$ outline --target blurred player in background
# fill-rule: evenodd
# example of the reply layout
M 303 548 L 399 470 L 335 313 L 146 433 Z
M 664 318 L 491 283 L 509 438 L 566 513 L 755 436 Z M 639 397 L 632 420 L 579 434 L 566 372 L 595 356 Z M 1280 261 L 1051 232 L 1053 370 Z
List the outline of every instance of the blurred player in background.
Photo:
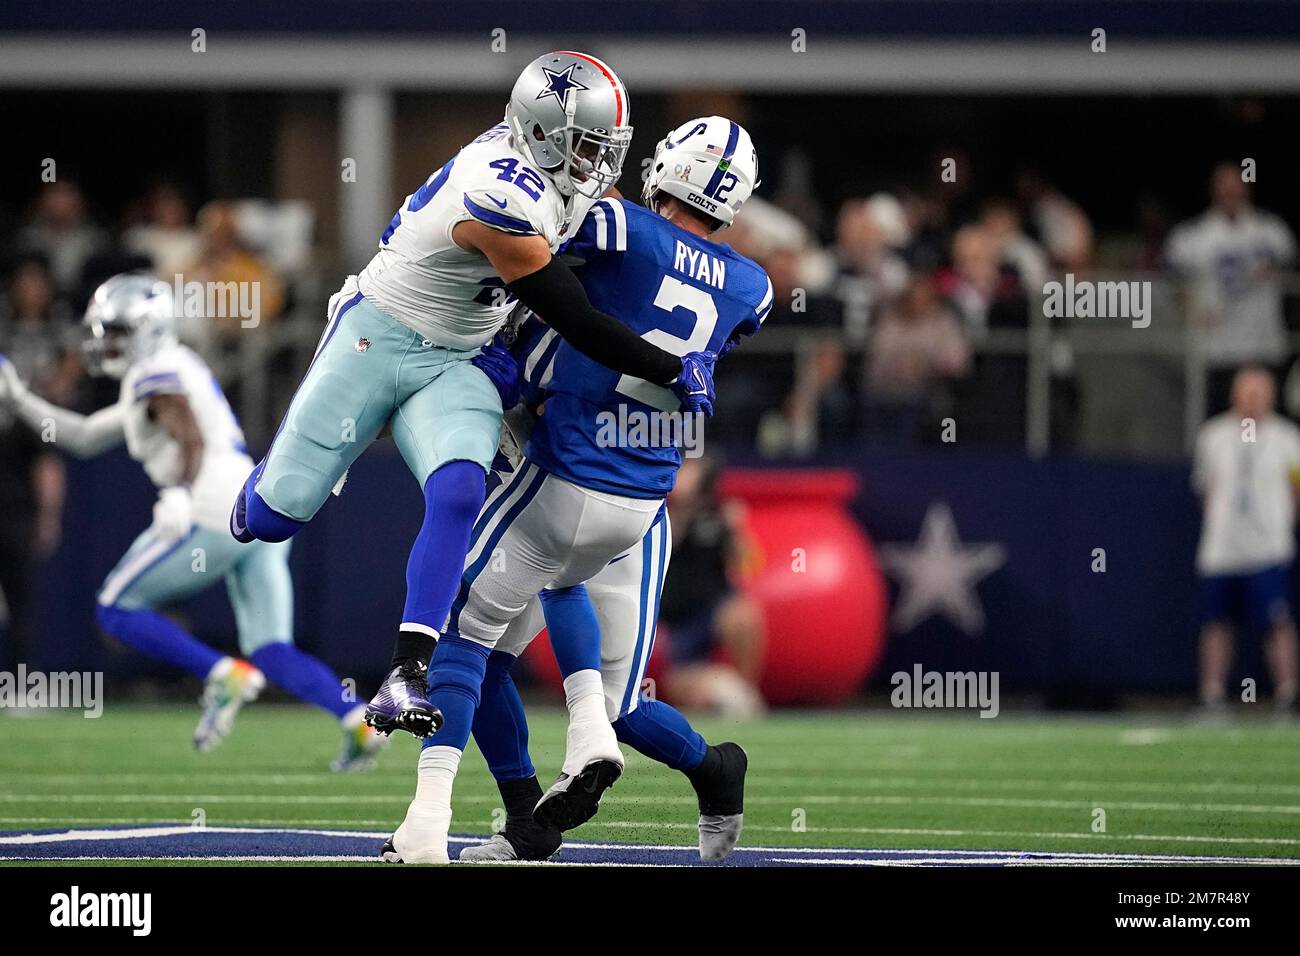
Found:
M 653 641 L 655 609 L 669 550 L 665 498 L 676 478 L 686 423 L 677 394 L 595 362 L 552 333 L 543 337 L 524 361 L 524 377 L 546 393 L 545 405 L 514 477 L 494 493 L 475 526 L 461 586 L 429 671 L 430 698 L 440 702 L 448 722 L 426 742 L 419 763 L 417 789 L 405 819 L 382 852 L 389 862 L 446 862 L 452 786 L 478 707 L 490 653 L 540 592 L 564 684 L 570 718 L 562 773 L 532 811 L 538 826 L 563 831 L 588 821 L 625 765 L 611 719 L 640 727 L 647 752 L 681 769 L 695 768 L 710 755 L 719 773 L 724 759 L 744 768 L 744 751 L 730 744 L 724 758 L 670 708 L 647 710 L 643 724 L 628 719 L 638 708 L 641 675 Z M 759 329 L 773 302 L 772 284 L 761 267 L 713 238 L 731 220 L 757 183 L 756 155 L 750 137 L 738 124 L 717 116 L 685 123 L 658 144 L 644 191 L 648 209 L 618 199 L 597 203 L 564 253 L 582 262 L 582 281 L 596 306 L 609 310 L 630 331 L 679 352 L 701 391 L 701 408 L 712 412 L 712 359 Z M 608 633 L 603 635 L 584 584 L 638 547 L 642 549 L 635 589 L 623 588 L 624 614 L 637 607 L 637 623 L 607 615 Z M 728 815 L 738 837 L 740 808 L 730 806 Z M 691 368 L 692 354 L 704 349 L 705 364 Z M 509 372 L 501 386 L 503 395 L 517 385 Z M 530 771 L 526 751 L 513 759 Z M 606 657 L 621 666 L 601 668 Z
M 230 530 L 238 540 L 285 541 L 314 516 L 351 465 L 387 424 L 425 499 L 424 522 L 408 557 L 406 602 L 388 675 L 367 711 L 367 720 L 384 733 L 401 728 L 423 738 L 439 728 L 443 715 L 427 696 L 426 671 L 452 604 L 500 435 L 502 403 L 491 381 L 472 361 L 505 323 L 518 298 L 581 352 L 618 371 L 677 390 L 676 403 L 693 403 L 683 361 L 592 306 L 579 281 L 552 253 L 582 223 L 588 208 L 618 180 L 632 132 L 626 88 L 606 64 L 584 53 L 561 52 L 542 55 L 527 66 L 512 89 L 505 119 L 465 147 L 408 198 L 383 234 L 377 255 L 331 299 L 328 327 L 267 455 L 250 476 L 231 516 Z
M 1188 305 L 1193 321 L 1204 325 L 1200 343 L 1210 370 L 1207 380 L 1207 409 L 1217 413 L 1227 407 L 1235 368 L 1247 362 L 1277 368 L 1288 356 L 1285 340 L 1280 272 L 1295 259 L 1295 238 L 1285 222 L 1274 214 L 1254 208 L 1241 166 L 1225 162 L 1214 169 L 1210 183 L 1211 206 L 1203 214 L 1172 229 L 1165 248 L 1165 260 L 1188 284 Z
M 1240 368 L 1232 383 L 1232 409 L 1205 422 L 1196 442 L 1193 481 L 1204 502 L 1204 520 L 1196 567 L 1201 580 L 1203 627 L 1200 640 L 1200 697 L 1204 716 L 1212 719 L 1226 715 L 1226 687 L 1233 660 L 1234 627 L 1264 636 L 1274 700 L 1280 716 L 1292 713 L 1297 689 L 1297 639 L 1290 594 L 1297 487 L 1300 476 L 1300 428 L 1274 412 L 1275 388 L 1271 373 L 1260 366 Z
M 54 405 L 30 392 L 7 359 L 0 356 L 0 401 L 52 445 L 78 457 L 94 457 L 123 443 L 160 491 L 151 522 L 107 577 L 98 596 L 97 616 L 104 630 L 135 649 L 190 673 L 204 681 L 203 712 L 193 739 L 199 751 L 211 750 L 229 734 L 241 706 L 257 697 L 268 680 L 332 714 L 341 722 L 344 740 L 333 770 L 357 770 L 369 764 L 384 739 L 363 723 L 364 706 L 349 700 L 341 681 L 325 663 L 293 646 L 293 599 L 287 544 L 239 544 L 225 532 L 230 507 L 251 465 L 240 428 L 213 374 L 198 356 L 175 339 L 175 304 L 170 286 L 146 274 L 120 274 L 97 288 L 86 311 L 88 366 L 122 380 L 119 402 L 87 416 Z M 243 659 L 225 655 L 204 644 L 160 613 L 160 609 L 189 597 L 224 578 L 234 610 Z

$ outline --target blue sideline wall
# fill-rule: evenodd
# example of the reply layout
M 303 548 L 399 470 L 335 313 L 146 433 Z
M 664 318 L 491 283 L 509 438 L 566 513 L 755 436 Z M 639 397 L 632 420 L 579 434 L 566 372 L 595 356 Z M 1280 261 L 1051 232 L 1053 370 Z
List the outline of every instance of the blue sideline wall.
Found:
M 893 632 L 875 683 L 883 686 L 888 674 L 920 662 L 928 669 L 998 669 L 1004 689 L 1051 690 L 1065 686 L 1178 692 L 1194 688 L 1195 608 L 1194 552 L 1200 517 L 1185 465 L 1094 462 L 1061 457 L 1032 462 L 1020 456 L 929 451 L 912 454 L 872 453 L 824 463 L 858 470 L 863 491 L 851 507 L 876 544 L 915 545 L 926 513 L 937 506 L 950 508 L 962 545 L 996 543 L 1004 549 L 1006 563 L 974 586 L 987 626 L 970 634 L 938 614 L 903 632 Z M 329 500 L 315 522 L 296 539 L 293 554 L 299 643 L 364 683 L 378 674 L 387 658 L 403 599 L 405 555 L 420 522 L 421 497 L 390 443 L 371 450 L 354 468 L 342 500 Z M 167 673 L 97 635 L 92 614 L 96 587 L 149 517 L 153 491 L 138 468 L 119 453 L 93 462 L 70 461 L 64 543 L 40 577 L 34 663 L 45 670 L 94 666 L 117 678 Z M 199 637 L 233 650 L 233 622 L 222 587 L 216 587 L 181 609 Z M 1106 549 L 1106 573 L 1092 571 L 1094 548 Z

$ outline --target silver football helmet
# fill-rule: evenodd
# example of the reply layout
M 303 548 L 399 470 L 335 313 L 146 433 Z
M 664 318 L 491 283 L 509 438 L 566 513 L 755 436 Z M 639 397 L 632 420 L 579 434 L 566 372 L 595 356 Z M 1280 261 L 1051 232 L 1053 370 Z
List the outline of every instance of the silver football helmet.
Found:
M 83 346 L 88 368 L 93 374 L 106 374 L 116 378 L 123 377 L 132 364 L 177 341 L 174 298 L 171 286 L 151 275 L 144 273 L 125 273 L 111 277 L 96 289 L 87 307 L 83 322 L 87 333 Z
M 649 208 L 655 209 L 655 197 L 661 192 L 673 196 L 710 216 L 725 226 L 730 225 L 759 182 L 756 151 L 749 135 L 740 125 L 724 117 L 710 116 L 688 121 L 669 133 L 657 146 L 643 190 L 643 201 Z
M 514 85 L 506 111 L 506 120 L 518 145 L 553 182 L 565 197 L 577 194 L 596 199 L 619 179 L 632 135 L 629 100 L 623 83 L 605 63 L 587 54 L 575 52 L 551 52 L 536 59 L 525 68 Z

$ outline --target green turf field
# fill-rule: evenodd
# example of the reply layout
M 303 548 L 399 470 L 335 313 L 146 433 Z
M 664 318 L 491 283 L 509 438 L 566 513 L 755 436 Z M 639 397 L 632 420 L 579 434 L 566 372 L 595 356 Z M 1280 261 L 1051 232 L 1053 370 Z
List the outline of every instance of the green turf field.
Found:
M 997 719 L 908 717 L 880 711 L 786 714 L 745 725 L 704 719 L 697 726 L 712 740 L 737 739 L 751 755 L 744 842 L 751 845 L 986 849 L 1300 858 L 1300 728 L 1246 720 L 1228 728 L 1202 728 L 1166 719 L 1074 719 L 1003 715 Z M 412 791 L 416 741 L 399 736 L 372 773 L 339 777 L 325 770 L 337 743 L 332 722 L 315 712 L 295 706 L 256 705 L 243 712 L 233 737 L 212 754 L 195 754 L 188 739 L 198 712 L 192 707 L 143 708 L 109 704 L 100 720 L 64 713 L 0 720 L 0 831 L 175 822 L 189 824 L 200 810 L 210 826 L 235 824 L 387 830 L 400 821 Z M 628 771 L 606 799 L 599 817 L 572 836 L 601 841 L 690 844 L 695 840 L 694 798 L 683 777 L 630 753 Z M 457 783 L 453 833 L 488 833 L 500 800 L 481 759 L 471 746 Z M 558 770 L 563 736 L 562 714 L 545 708 L 532 713 L 533 756 L 544 779 Z M 1093 832 L 1095 808 L 1105 810 L 1105 832 Z

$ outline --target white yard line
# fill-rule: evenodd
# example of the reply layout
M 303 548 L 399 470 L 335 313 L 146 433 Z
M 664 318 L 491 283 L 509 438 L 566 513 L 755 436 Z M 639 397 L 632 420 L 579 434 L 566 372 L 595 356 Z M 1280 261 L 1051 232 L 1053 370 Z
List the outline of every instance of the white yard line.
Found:
M 955 790 L 962 789 L 1019 790 L 1075 790 L 1104 791 L 1108 789 L 1139 790 L 1173 790 L 1198 793 L 1262 793 L 1300 795 L 1300 783 L 1255 783 L 1170 780 L 1049 780 L 1034 778 L 965 778 L 946 780 L 929 777 L 906 777 L 846 778 L 843 772 L 802 773 L 798 781 L 777 773 L 749 772 L 747 780 L 752 784 L 793 790 L 816 782 L 817 788 L 833 787 L 852 788 Z M 267 775 L 203 771 L 191 773 L 130 774 L 114 775 L 114 781 L 123 784 L 154 784 L 165 782 L 271 786 L 319 785 L 332 788 L 337 782 L 337 776 L 323 772 L 318 774 L 279 774 Z M 36 771 L 24 776 L 44 784 L 74 786 L 103 783 L 103 774 L 47 773 Z M 364 785 L 393 786 L 393 780 L 377 776 L 349 778 L 353 782 Z
M 1198 864 L 1215 865 L 1300 866 L 1300 861 L 1276 860 L 1265 858 L 1219 858 L 1191 857 L 1151 860 L 1121 858 L 1078 859 L 1039 859 L 1019 860 L 1002 856 L 981 856 L 962 860 L 963 865 L 999 865 L 1013 867 L 1062 867 L 1163 865 L 1193 862 Z M 941 857 L 929 858 L 920 857 L 903 860 L 879 859 L 837 859 L 773 858 L 772 862 L 794 865 L 836 865 L 882 867 L 908 867 L 922 865 L 934 866 L 954 863 L 953 859 Z
M 1300 804 L 1199 803 L 1087 799 L 1056 799 L 993 797 L 966 797 L 919 794 L 865 794 L 835 795 L 802 793 L 796 790 L 787 795 L 746 796 L 747 803 L 786 806 L 793 804 L 846 805 L 910 805 L 918 803 L 951 806 L 1027 809 L 1090 809 L 1102 802 L 1107 810 L 1130 810 L 1147 812 L 1269 814 L 1300 815 Z M 362 802 L 409 804 L 409 795 L 397 794 L 356 795 L 352 794 L 289 795 L 256 793 L 200 794 L 134 794 L 112 793 L 40 794 L 0 793 L 0 803 L 36 803 L 56 806 L 62 803 L 153 805 L 164 803 L 179 803 L 193 806 L 226 804 L 279 805 L 355 805 Z M 695 805 L 694 796 L 649 796 L 629 795 L 620 797 L 619 802 L 634 805 Z M 458 802 L 499 805 L 500 797 L 493 794 L 467 794 L 456 798 Z
M 32 845 L 80 841 L 106 841 L 130 839 L 145 839 L 169 836 L 201 836 L 207 834 L 284 834 L 339 836 L 367 838 L 384 838 L 389 834 L 366 831 L 209 826 L 201 827 L 179 825 L 167 826 L 111 829 L 70 830 L 53 833 L 35 834 L 17 834 L 0 836 L 0 845 Z
M 1197 835 L 1167 834 L 1128 834 L 1081 832 L 904 828 L 827 827 L 809 827 L 809 832 L 862 834 L 866 835 L 980 837 L 1088 840 L 1104 841 L 1109 840 L 1151 842 L 1175 842 L 1238 845 L 1300 846 L 1300 838 L 1266 837 L 1216 837 Z M 747 826 L 745 831 L 790 832 L 788 827 Z
M 386 865 L 375 856 L 260 856 L 256 855 L 234 856 L 198 856 L 176 857 L 144 856 L 67 856 L 35 858 L 0 855 L 0 862 L 135 862 L 187 863 L 196 862 L 238 863 L 243 862 L 288 863 L 354 862 Z M 497 861 L 463 864 L 467 866 L 492 866 L 547 867 L 551 866 L 584 867 L 684 868 L 688 864 L 586 861 L 578 862 L 556 860 L 552 861 Z
M 154 825 L 164 825 L 171 824 L 189 826 L 191 821 L 181 819 L 161 820 L 157 817 L 132 817 L 126 818 L 92 817 L 17 817 L 0 816 L 0 825 L 12 824 L 45 825 L 61 827 L 86 824 L 101 826 Z M 240 827 L 287 827 L 336 826 L 395 827 L 401 819 L 385 819 L 323 818 L 259 818 L 241 819 L 237 822 Z
M 0 854 L 0 861 L 22 861 L 30 863 L 53 862 L 158 862 L 360 862 L 376 863 L 380 861 L 376 855 L 364 856 L 332 855 L 310 856 L 186 856 L 182 857 L 148 856 L 69 856 L 43 857 L 5 856 Z
M 1196 843 L 1214 845 L 1300 846 L 1300 838 L 1280 837 L 1215 836 L 1176 834 L 1095 833 L 1090 831 L 1041 831 L 939 828 L 809 826 L 807 832 L 825 834 L 846 834 L 880 836 L 980 837 L 989 838 L 1084 840 L 1096 841 Z M 243 821 L 241 825 L 197 828 L 181 822 L 171 826 L 149 826 L 132 829 L 87 830 L 53 834 L 20 834 L 0 837 L 0 845 L 17 842 L 46 842 L 50 839 L 113 839 L 208 832 L 225 833 L 257 832 L 278 833 L 292 832 L 386 838 L 391 830 L 361 831 L 338 829 L 300 829 L 306 826 L 326 826 L 335 823 L 357 826 L 391 827 L 396 821 L 340 819 L 295 819 L 286 820 L 262 819 Z M 48 823 L 52 824 L 87 823 L 109 826 L 116 824 L 146 824 L 153 821 L 143 818 L 80 818 L 0 817 L 0 822 Z M 695 831 L 694 823 L 659 821 L 603 821 L 600 825 L 607 828 L 636 831 L 671 830 Z M 790 833 L 789 827 L 746 824 L 746 832 Z M 792 852 L 821 852 L 815 848 L 791 847 Z M 620 844 L 600 844 L 607 847 L 624 846 Z

